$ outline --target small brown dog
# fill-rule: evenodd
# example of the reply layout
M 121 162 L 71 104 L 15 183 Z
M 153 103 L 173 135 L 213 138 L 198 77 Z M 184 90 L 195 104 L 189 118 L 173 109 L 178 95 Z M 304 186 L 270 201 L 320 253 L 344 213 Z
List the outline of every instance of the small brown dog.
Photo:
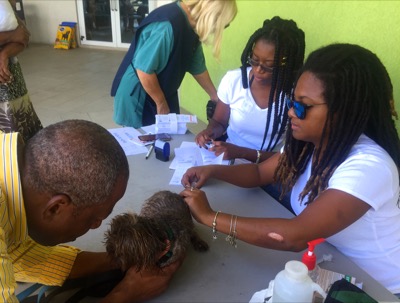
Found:
M 155 265 L 161 268 L 170 264 L 183 257 L 191 243 L 196 251 L 202 252 L 207 251 L 209 247 L 207 243 L 200 238 L 194 229 L 194 223 L 188 207 L 181 196 L 175 193 L 168 191 L 159 191 L 145 201 L 139 215 L 132 213 L 124 213 L 113 218 L 109 228 L 105 235 L 106 250 L 123 271 L 134 265 L 139 270 L 145 268 L 149 268 Z

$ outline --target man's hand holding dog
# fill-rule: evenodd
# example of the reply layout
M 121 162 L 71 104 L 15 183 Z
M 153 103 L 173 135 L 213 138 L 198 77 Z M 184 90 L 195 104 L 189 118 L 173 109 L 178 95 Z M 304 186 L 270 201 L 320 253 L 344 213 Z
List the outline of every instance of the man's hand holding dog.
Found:
M 123 280 L 100 302 L 124 303 L 125 302 L 134 303 L 146 301 L 159 295 L 167 289 L 174 274 L 182 264 L 183 259 L 161 269 L 157 268 L 153 269 L 148 269 L 137 272 L 136 268 L 132 267 L 128 269 Z

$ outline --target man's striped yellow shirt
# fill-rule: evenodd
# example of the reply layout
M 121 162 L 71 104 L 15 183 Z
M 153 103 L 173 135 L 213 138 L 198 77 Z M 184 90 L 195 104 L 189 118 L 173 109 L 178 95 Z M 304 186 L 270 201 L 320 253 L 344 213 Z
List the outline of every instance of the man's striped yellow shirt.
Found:
M 18 133 L 13 133 L 5 134 L 0 131 L 0 300 L 3 302 L 18 302 L 15 296 L 16 282 L 33 282 L 48 285 L 62 285 L 69 274 L 79 250 L 73 247 L 60 245 L 52 247 L 42 246 L 33 241 L 28 235 L 28 230 L 19 170 L 18 165 L 17 148 L 23 144 L 22 140 Z

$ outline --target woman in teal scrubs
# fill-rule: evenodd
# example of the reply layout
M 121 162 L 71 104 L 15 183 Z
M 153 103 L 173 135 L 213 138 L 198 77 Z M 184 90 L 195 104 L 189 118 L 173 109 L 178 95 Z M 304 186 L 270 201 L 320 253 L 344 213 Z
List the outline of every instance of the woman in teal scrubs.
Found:
M 114 96 L 114 121 L 118 124 L 137 128 L 155 123 L 155 114 L 179 113 L 179 102 L 177 92 L 186 72 L 190 73 L 207 93 L 212 101 L 218 99 L 216 89 L 210 78 L 206 65 L 201 42 L 209 42 L 211 35 L 214 38 L 212 42 L 214 56 L 218 58 L 223 29 L 233 20 L 237 12 L 236 1 L 187 0 L 161 6 L 152 12 L 142 21 L 130 48 L 115 77 L 111 94 Z

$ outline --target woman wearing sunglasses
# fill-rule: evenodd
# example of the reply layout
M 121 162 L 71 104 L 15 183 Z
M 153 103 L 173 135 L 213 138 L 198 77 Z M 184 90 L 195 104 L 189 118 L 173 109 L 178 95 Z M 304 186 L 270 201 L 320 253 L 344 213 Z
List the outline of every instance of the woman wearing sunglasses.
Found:
M 242 187 L 253 187 L 280 181 L 284 193 L 291 190 L 291 205 L 297 216 L 292 219 L 236 217 L 236 238 L 255 245 L 279 250 L 300 251 L 306 248 L 309 240 L 324 238 L 346 255 L 394 294 L 400 294 L 400 215 L 399 194 L 400 142 L 393 118 L 396 114 L 393 105 L 393 90 L 390 78 L 384 66 L 375 54 L 357 45 L 345 44 L 332 44 L 311 53 L 300 73 L 292 95 L 286 99 L 289 107 L 289 122 L 283 150 L 260 164 L 247 164 L 231 166 L 205 166 L 188 169 L 181 182 L 186 186 L 195 182 L 197 187 L 201 187 L 210 178 L 217 178 Z M 214 220 L 218 232 L 229 234 L 232 214 L 219 213 L 216 217 L 216 212 L 211 208 L 203 191 L 186 189 L 182 193 L 195 219 L 201 223 L 211 227 Z
M 296 72 L 302 66 L 304 58 L 305 44 L 304 32 L 298 28 L 294 20 L 287 20 L 275 17 L 270 20 L 265 20 L 262 27 L 256 30 L 249 39 L 243 51 L 241 58 L 242 67 L 231 71 L 223 77 L 218 89 L 218 102 L 213 116 L 209 121 L 207 128 L 199 133 L 194 140 L 201 147 L 208 148 L 217 155 L 224 153 L 224 159 L 234 159 L 239 158 L 258 163 L 266 159 L 281 147 L 284 132 L 287 122 L 287 113 L 284 96 L 292 91 Z M 226 132 L 228 137 L 226 142 L 216 140 Z M 207 143 L 212 143 L 211 148 Z

